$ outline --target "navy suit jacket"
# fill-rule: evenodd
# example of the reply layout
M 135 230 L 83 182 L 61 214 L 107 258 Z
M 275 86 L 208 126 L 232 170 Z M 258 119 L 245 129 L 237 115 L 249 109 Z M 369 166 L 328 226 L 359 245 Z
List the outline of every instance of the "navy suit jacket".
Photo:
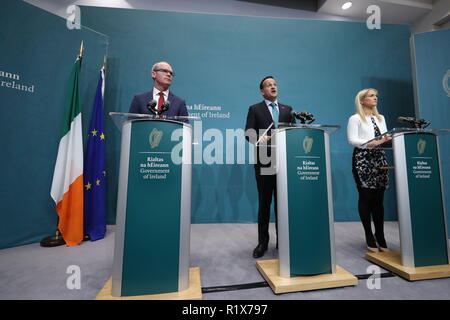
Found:
M 147 107 L 148 102 L 153 99 L 153 91 L 148 91 L 150 92 L 145 92 L 134 96 L 130 106 L 129 113 L 151 114 Z M 168 117 L 177 116 L 188 116 L 185 100 L 182 99 L 173 94 L 169 90 L 168 100 L 170 103 L 169 109 L 162 114 L 163 115 Z M 156 97 L 155 100 L 159 100 Z
M 250 143 L 255 144 L 258 140 L 263 132 L 270 126 L 273 121 L 272 116 L 264 100 L 261 102 L 256 104 L 249 107 L 246 124 L 245 131 L 246 129 L 246 138 Z M 278 102 L 279 114 L 279 119 L 275 122 L 290 123 L 296 123 L 295 118 L 291 115 L 292 107 L 279 103 Z M 267 154 L 270 155 L 270 139 L 267 144 L 257 147 L 269 147 Z M 256 157 L 257 161 L 256 166 L 260 166 L 259 156 Z M 271 136 L 273 131 L 271 130 L 265 134 Z
M 245 130 L 251 129 L 256 130 L 257 135 L 249 134 L 246 135 L 247 140 L 252 143 L 255 144 L 260 137 L 259 133 L 261 133 L 270 126 L 273 121 L 272 116 L 264 100 L 260 103 L 250 106 L 248 111 L 246 125 Z M 295 118 L 291 115 L 292 107 L 279 103 L 278 102 L 279 114 L 279 119 L 275 122 L 291 123 L 295 123 Z M 271 136 L 271 131 L 265 134 Z

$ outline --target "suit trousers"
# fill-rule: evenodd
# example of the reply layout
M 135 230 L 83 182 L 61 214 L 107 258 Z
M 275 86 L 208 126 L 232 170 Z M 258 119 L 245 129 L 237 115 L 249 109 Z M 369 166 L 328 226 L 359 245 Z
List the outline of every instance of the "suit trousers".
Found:
M 261 168 L 259 165 L 255 165 L 255 174 L 258 192 L 258 244 L 267 247 L 269 242 L 269 233 L 270 211 L 273 195 L 275 198 L 275 203 L 276 233 L 277 231 L 277 198 L 276 179 L 276 175 L 261 175 Z M 278 237 L 277 242 L 278 244 Z

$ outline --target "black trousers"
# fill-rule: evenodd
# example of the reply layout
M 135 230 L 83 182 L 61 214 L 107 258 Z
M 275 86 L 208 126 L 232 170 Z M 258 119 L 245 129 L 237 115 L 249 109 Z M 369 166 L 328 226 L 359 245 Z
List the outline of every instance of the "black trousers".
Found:
M 272 197 L 275 197 L 275 206 L 276 228 L 277 231 L 277 200 L 276 179 L 276 175 L 261 175 L 261 167 L 257 165 L 255 167 L 255 174 L 258 192 L 258 244 L 263 246 L 267 246 L 269 242 L 269 231 L 270 213 L 270 209 L 272 201 Z
M 358 206 L 359 215 L 364 228 L 367 245 L 371 247 L 377 247 L 376 242 L 377 242 L 379 246 L 386 248 L 387 247 L 384 235 L 384 204 L 383 206 L 385 188 L 380 189 L 358 188 L 359 195 Z M 375 227 L 375 239 L 372 232 L 371 223 L 371 217 Z

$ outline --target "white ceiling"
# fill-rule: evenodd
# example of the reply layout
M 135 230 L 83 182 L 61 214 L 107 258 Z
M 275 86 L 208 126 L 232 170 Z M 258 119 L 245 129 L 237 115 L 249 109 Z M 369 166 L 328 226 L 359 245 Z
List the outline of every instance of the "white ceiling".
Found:
M 348 0 L 323 0 L 318 2 L 320 7 L 318 12 L 328 14 L 354 18 L 365 21 L 370 14 L 366 12 L 367 8 L 371 5 L 376 5 L 380 8 L 381 18 L 381 23 L 413 24 L 432 11 L 434 0 L 357 0 L 351 1 L 353 4 L 351 8 L 347 10 L 343 10 L 341 7 L 343 3 L 348 2 Z
M 407 24 L 413 26 L 413 33 L 420 29 L 421 32 L 434 30 L 433 24 L 440 20 L 445 22 L 450 19 L 450 0 L 352 0 L 353 6 L 346 11 L 341 8 L 342 4 L 349 0 L 111 0 L 107 1 L 101 0 L 22 0 L 63 17 L 68 17 L 67 8 L 70 4 L 93 6 L 164 11 L 170 11 L 254 16 L 310 19 L 319 20 L 366 21 L 370 14 L 366 9 L 371 5 L 379 6 L 381 14 L 381 23 Z M 317 11 L 310 8 L 318 8 Z M 420 28 L 416 28 L 415 23 Z

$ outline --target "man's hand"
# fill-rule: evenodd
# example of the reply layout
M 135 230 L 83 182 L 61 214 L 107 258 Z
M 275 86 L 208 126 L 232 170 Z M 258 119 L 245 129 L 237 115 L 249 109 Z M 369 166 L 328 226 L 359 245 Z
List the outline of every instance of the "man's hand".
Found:
M 262 145 L 267 144 L 267 143 L 271 138 L 271 136 L 266 136 L 268 135 L 261 137 L 259 144 Z

